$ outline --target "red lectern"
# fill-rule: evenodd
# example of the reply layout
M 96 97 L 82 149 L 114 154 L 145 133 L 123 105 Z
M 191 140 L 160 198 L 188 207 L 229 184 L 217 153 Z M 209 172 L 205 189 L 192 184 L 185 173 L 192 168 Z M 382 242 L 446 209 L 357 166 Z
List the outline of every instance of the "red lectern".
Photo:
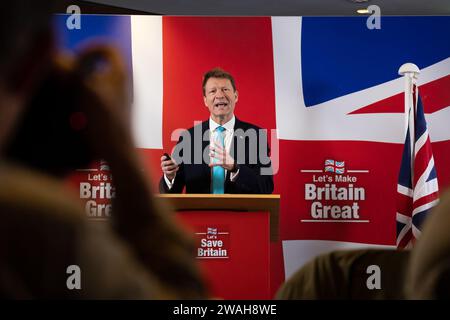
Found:
M 278 241 L 279 209 L 280 195 L 226 194 L 221 195 L 207 194 L 165 194 L 156 196 L 162 199 L 166 199 L 178 213 L 178 218 L 194 233 L 198 260 L 211 293 L 214 297 L 228 299 L 270 299 L 270 241 Z

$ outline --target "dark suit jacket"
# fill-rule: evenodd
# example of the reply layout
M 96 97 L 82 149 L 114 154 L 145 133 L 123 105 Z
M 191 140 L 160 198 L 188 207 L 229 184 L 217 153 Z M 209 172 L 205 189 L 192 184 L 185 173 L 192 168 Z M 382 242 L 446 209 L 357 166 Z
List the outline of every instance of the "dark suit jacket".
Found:
M 269 159 L 270 151 L 267 142 L 267 134 L 259 135 L 260 128 L 252 124 L 241 121 L 236 118 L 233 139 L 230 150 L 232 156 L 239 165 L 239 173 L 237 179 L 232 183 L 230 179 L 230 173 L 228 170 L 225 182 L 225 193 L 244 194 L 268 194 L 272 193 L 274 188 L 270 157 Z M 169 190 L 163 176 L 160 181 L 160 193 L 181 193 L 186 186 L 186 193 L 211 193 L 211 168 L 208 166 L 209 162 L 209 157 L 203 158 L 203 152 L 206 148 L 209 154 L 209 136 L 204 133 L 209 130 L 209 120 L 197 126 L 191 128 L 181 135 L 173 155 L 175 162 L 180 164 L 174 183 L 173 187 Z M 191 154 L 183 157 L 183 146 L 189 148 Z M 257 144 L 251 144 L 249 137 L 255 133 Z M 201 164 L 194 164 L 194 158 L 201 159 Z M 188 137 L 192 137 L 190 143 L 186 143 L 182 141 Z M 260 170 L 269 171 L 270 175 L 262 175 Z M 194 147 L 193 142 L 194 138 L 198 141 L 203 140 Z M 260 150 L 264 153 L 260 156 Z M 200 130 L 201 125 L 201 136 L 199 135 Z M 193 154 L 197 151 L 197 155 Z

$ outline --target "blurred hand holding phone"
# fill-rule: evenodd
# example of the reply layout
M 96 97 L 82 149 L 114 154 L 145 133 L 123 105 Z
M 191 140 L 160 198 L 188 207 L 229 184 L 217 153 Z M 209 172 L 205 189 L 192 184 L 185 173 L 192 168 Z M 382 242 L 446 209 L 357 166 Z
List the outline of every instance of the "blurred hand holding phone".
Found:
M 175 177 L 177 170 L 178 172 L 179 167 L 171 157 L 170 157 L 168 153 L 164 153 L 164 154 L 161 158 L 161 166 L 163 173 L 169 180 L 173 180 Z

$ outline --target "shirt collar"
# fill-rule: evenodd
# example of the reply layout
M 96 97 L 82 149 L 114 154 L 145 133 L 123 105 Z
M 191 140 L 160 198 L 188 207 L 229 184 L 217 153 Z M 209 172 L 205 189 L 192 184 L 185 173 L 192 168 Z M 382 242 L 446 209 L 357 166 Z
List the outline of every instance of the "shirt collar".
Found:
M 233 117 L 226 123 L 222 125 L 227 131 L 232 132 L 234 129 L 235 122 L 236 120 L 234 114 Z M 213 132 L 217 129 L 216 128 L 220 126 L 220 124 L 216 123 L 210 116 L 209 121 L 209 128 L 211 132 Z

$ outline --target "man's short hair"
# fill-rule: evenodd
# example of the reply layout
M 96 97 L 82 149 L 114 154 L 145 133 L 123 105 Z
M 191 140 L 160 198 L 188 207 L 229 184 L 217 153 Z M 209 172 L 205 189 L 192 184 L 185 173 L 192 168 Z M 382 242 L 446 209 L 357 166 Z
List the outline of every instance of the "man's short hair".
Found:
M 232 86 L 234 91 L 236 91 L 235 81 L 232 75 L 226 71 L 218 67 L 215 68 L 206 72 L 203 77 L 202 90 L 203 88 L 203 95 L 206 96 L 205 87 L 206 84 L 209 78 L 213 78 L 226 79 L 230 80 Z
M 0 53 L 0 80 L 8 79 L 8 77 L 14 68 L 17 68 L 17 63 L 23 59 L 28 54 L 30 54 L 32 47 L 39 44 L 43 36 L 50 37 L 51 23 L 51 15 L 54 10 L 54 6 L 55 2 L 50 0 L 42 1 L 16 0 L 0 1 L 0 42 L 1 46 Z

